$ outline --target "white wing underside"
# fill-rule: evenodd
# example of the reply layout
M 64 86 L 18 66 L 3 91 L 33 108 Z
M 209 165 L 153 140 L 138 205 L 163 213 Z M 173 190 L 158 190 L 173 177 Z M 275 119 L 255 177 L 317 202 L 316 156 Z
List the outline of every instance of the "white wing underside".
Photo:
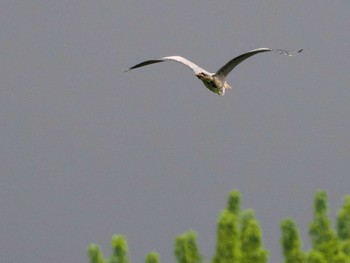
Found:
M 205 70 L 194 63 L 183 57 L 179 56 L 167 56 L 169 57 L 164 57 L 154 60 L 148 60 L 140 63 L 128 69 L 127 71 L 137 68 L 152 64 L 167 61 L 174 61 L 182 64 L 186 66 L 192 70 L 195 74 L 201 73 L 202 72 L 211 75 L 213 75 L 213 73 L 210 73 Z
M 226 79 L 227 75 L 239 64 L 250 57 L 259 53 L 266 52 L 272 52 L 285 55 L 292 56 L 296 55 L 302 51 L 302 49 L 298 51 L 290 51 L 278 49 L 262 48 L 258 48 L 245 53 L 239 56 L 234 58 L 228 62 L 218 70 L 215 74 L 218 77 L 223 80 Z
M 163 61 L 169 60 L 178 62 L 186 66 L 191 69 L 196 74 L 201 73 L 201 72 L 205 73 L 209 75 L 211 75 L 214 73 L 210 73 L 189 60 L 183 57 L 179 56 L 170 56 L 161 58 Z
M 278 49 L 262 48 L 258 48 L 245 53 L 239 56 L 234 58 L 228 62 L 223 66 L 214 74 L 207 71 L 185 58 L 180 56 L 172 56 L 164 57 L 154 60 L 148 60 L 140 63 L 128 69 L 127 71 L 133 69 L 137 68 L 156 63 L 167 61 L 174 61 L 182 64 L 186 66 L 192 70 L 196 75 L 200 73 L 204 73 L 208 75 L 214 75 L 218 77 L 221 81 L 225 81 L 228 74 L 239 64 L 250 57 L 256 54 L 264 52 L 272 52 L 285 55 L 292 56 L 296 55 L 302 51 L 302 49 L 298 51 L 290 51 Z

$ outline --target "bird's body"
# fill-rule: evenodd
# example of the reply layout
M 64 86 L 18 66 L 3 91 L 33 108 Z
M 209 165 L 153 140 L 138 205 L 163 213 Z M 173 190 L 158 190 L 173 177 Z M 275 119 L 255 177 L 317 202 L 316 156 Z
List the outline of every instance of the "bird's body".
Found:
M 302 49 L 298 51 L 289 51 L 278 49 L 263 48 L 260 48 L 250 51 L 232 59 L 223 66 L 215 73 L 211 73 L 203 69 L 187 59 L 180 56 L 173 56 L 163 57 L 159 59 L 153 60 L 148 60 L 138 64 L 128 69 L 127 71 L 133 69 L 152 64 L 167 61 L 175 61 L 185 65 L 191 69 L 197 77 L 197 78 L 201 80 L 208 89 L 217 94 L 221 96 L 225 95 L 225 90 L 232 87 L 226 82 L 226 78 L 229 73 L 240 63 L 246 59 L 256 54 L 264 52 L 273 52 L 290 56 L 293 56 L 302 51 Z
M 231 87 L 225 80 L 223 81 L 217 76 L 214 74 L 207 74 L 203 72 L 196 74 L 197 78 L 201 80 L 206 87 L 213 92 L 221 96 L 223 96 L 225 93 L 225 89 L 231 89 Z

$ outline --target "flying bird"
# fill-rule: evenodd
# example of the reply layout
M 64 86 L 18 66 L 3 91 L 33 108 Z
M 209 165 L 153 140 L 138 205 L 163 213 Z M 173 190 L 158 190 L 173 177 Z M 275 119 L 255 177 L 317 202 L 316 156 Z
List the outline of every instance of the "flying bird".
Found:
M 158 59 L 150 60 L 145 61 L 133 66 L 126 71 L 152 64 L 167 61 L 175 61 L 183 64 L 188 67 L 193 71 L 197 78 L 201 80 L 208 89 L 217 94 L 221 96 L 225 95 L 225 89 L 231 89 L 231 86 L 227 83 L 226 79 L 229 73 L 239 64 L 248 58 L 256 54 L 264 52 L 272 52 L 289 56 L 293 56 L 303 51 L 303 49 L 296 51 L 290 51 L 278 49 L 262 48 L 258 48 L 245 53 L 241 55 L 230 60 L 215 73 L 211 73 L 198 66 L 192 62 L 183 57 L 179 56 L 171 56 L 163 57 Z

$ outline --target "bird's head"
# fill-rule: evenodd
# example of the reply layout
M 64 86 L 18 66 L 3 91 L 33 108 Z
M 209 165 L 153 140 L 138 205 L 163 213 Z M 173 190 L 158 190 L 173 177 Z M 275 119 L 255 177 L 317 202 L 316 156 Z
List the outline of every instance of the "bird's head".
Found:
M 204 81 L 208 81 L 212 79 L 212 77 L 204 73 L 205 72 L 201 72 L 197 74 L 196 73 L 196 77 L 201 80 Z

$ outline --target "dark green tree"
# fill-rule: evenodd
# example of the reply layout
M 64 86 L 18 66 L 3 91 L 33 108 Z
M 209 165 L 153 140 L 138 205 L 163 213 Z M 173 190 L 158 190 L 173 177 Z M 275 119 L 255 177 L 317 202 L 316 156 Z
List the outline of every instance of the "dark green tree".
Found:
M 323 255 L 323 254 L 316 250 L 311 250 L 307 255 L 306 259 L 307 259 L 306 263 L 328 263 Z
M 88 250 L 89 262 L 92 263 L 105 263 L 105 261 L 103 257 L 103 255 L 99 246 L 95 244 L 91 244 L 88 246 Z
M 145 258 L 145 263 L 159 263 L 159 254 L 155 252 L 151 252 L 147 254 Z
M 241 204 L 241 200 L 240 193 L 238 190 L 234 190 L 229 193 L 227 208 L 227 210 L 231 212 L 238 217 L 240 213 L 241 209 L 240 210 Z
M 349 263 L 350 261 L 350 195 L 346 195 L 344 198 L 344 203 L 342 207 L 338 212 L 337 217 L 337 233 L 340 243 L 340 247 L 341 253 L 343 253 L 345 257 L 349 258 Z
M 331 227 L 331 222 L 328 216 L 328 200 L 327 193 L 323 190 L 316 192 L 314 200 L 314 207 L 313 218 L 310 224 L 309 233 L 311 240 L 312 245 L 312 249 L 320 252 L 326 261 L 327 262 L 338 262 L 340 255 L 340 248 L 339 244 L 338 239 L 335 232 Z
M 292 219 L 286 219 L 282 221 L 281 226 L 282 237 L 281 240 L 282 247 L 284 258 L 284 262 L 287 263 L 301 263 L 305 262 L 305 255 L 302 251 L 301 249 L 302 243 L 299 237 L 298 229 L 296 224 L 294 220 Z
M 254 212 L 251 208 L 246 210 L 241 213 L 241 244 L 242 258 L 241 263 L 266 263 L 268 260 L 268 251 L 263 248 L 261 228 L 258 222 L 255 218 Z
M 196 241 L 196 233 L 193 231 L 189 231 L 185 233 L 176 237 L 175 240 L 175 246 L 174 253 L 178 263 L 198 263 L 202 262 L 202 258 L 199 251 Z
M 224 209 L 220 214 L 219 219 L 217 225 L 217 232 L 216 251 L 213 260 L 214 263 L 225 263 L 240 262 L 242 257 L 241 251 L 241 247 L 239 225 L 240 201 L 240 193 L 236 190 L 229 193 L 227 209 Z
M 337 220 L 337 233 L 340 240 L 350 240 L 350 195 L 346 195 L 344 198 L 344 204 L 340 210 L 338 211 Z
M 345 255 L 349 258 L 349 263 L 350 263 L 350 239 L 349 239 L 342 241 L 340 245 L 340 248 L 342 252 Z
M 128 251 L 128 247 L 127 242 L 125 237 L 121 235 L 114 235 L 112 238 L 112 243 L 111 241 L 113 251 L 112 255 L 110 259 L 110 263 L 129 263 L 129 260 L 127 255 Z
M 328 216 L 328 203 L 326 191 L 319 191 L 315 193 L 314 203 L 313 218 L 309 227 L 309 233 L 312 246 L 310 250 L 306 253 L 301 250 L 302 244 L 300 239 L 297 226 L 293 219 L 286 219 L 281 222 L 281 230 L 282 234 L 281 241 L 284 258 L 284 263 L 350 263 L 350 196 L 345 196 L 345 201 L 343 206 L 338 212 L 337 217 L 336 232 L 331 226 L 331 222 Z M 229 193 L 227 207 L 219 215 L 217 226 L 217 236 L 215 254 L 211 263 L 266 263 L 268 260 L 268 251 L 263 248 L 262 235 L 260 226 L 254 215 L 254 210 L 248 209 L 241 212 L 241 201 L 239 191 L 236 190 Z M 112 239 L 112 246 L 113 252 L 111 257 L 106 259 L 97 244 L 90 244 L 88 248 L 88 255 L 90 263 L 129 263 L 127 242 L 124 236 L 116 235 Z M 175 238 L 175 246 L 174 253 L 178 263 L 201 263 L 202 259 L 196 241 L 196 233 L 193 231 L 189 231 Z M 152 252 L 145 256 L 145 263 L 159 263 L 159 254 Z

